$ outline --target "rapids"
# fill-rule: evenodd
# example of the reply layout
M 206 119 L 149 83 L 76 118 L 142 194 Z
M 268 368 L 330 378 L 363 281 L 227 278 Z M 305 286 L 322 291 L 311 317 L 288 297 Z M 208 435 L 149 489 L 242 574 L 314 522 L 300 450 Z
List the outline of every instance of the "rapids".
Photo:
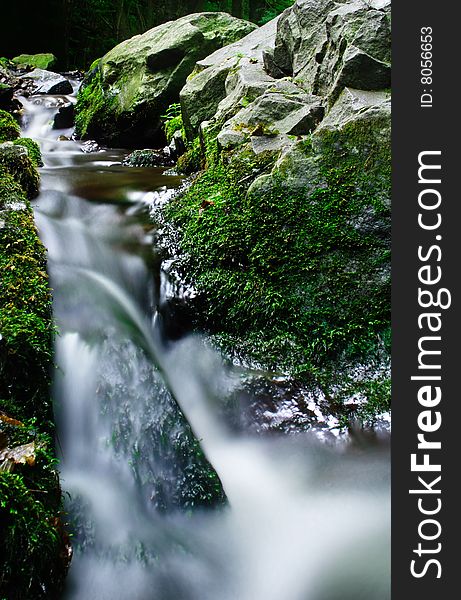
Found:
M 155 227 L 149 215 L 151 202 L 160 200 L 180 184 L 180 179 L 153 168 L 137 169 L 120 165 L 127 151 L 108 149 L 86 155 L 79 142 L 70 140 L 72 131 L 53 131 L 50 123 L 62 99 L 50 96 L 23 100 L 26 111 L 22 132 L 40 142 L 45 166 L 41 170 L 41 193 L 34 206 L 39 233 L 47 249 L 57 327 L 54 396 L 61 478 L 75 543 L 65 599 L 73 600 L 384 600 L 390 596 L 390 522 L 388 449 L 362 440 L 356 444 L 323 444 L 303 431 L 291 436 L 255 434 L 251 427 L 235 427 L 241 406 L 224 399 L 237 397 L 242 378 L 241 369 L 228 367 L 203 338 L 189 335 L 170 340 L 158 311 L 171 291 L 155 243 Z M 190 463 L 178 465 L 178 438 L 181 434 L 179 406 L 208 459 L 217 471 L 228 501 L 214 508 L 197 508 L 192 501 L 181 507 L 175 499 L 192 494 L 195 478 L 187 476 Z M 58 142 L 59 134 L 70 139 Z

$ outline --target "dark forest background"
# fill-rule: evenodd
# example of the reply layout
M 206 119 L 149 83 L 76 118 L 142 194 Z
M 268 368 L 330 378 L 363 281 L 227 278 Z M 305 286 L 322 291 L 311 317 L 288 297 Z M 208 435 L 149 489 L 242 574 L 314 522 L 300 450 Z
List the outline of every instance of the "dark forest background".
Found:
M 101 56 L 119 42 L 169 20 L 199 11 L 224 11 L 262 25 L 292 4 L 294 0 L 44 0 L 25 0 L 13 2 L 2 0 L 1 16 L 0 35 L 0 56 L 11 57 L 23 53 L 53 52 L 59 59 L 58 69 L 87 68 L 93 60 Z

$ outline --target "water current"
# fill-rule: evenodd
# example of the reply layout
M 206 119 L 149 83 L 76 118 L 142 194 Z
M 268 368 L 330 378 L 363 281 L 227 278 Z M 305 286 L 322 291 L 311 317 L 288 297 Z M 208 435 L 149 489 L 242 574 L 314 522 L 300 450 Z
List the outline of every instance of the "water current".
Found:
M 153 203 L 159 203 L 182 182 L 158 168 L 134 168 L 121 165 L 127 151 L 110 149 L 85 154 L 81 143 L 71 140 L 72 130 L 56 131 L 50 125 L 60 103 L 74 99 L 44 96 L 25 100 L 24 134 L 39 141 L 43 155 L 41 193 L 34 206 L 39 233 L 47 249 L 58 334 L 56 341 L 56 369 L 53 387 L 61 477 L 75 549 L 64 598 L 71 600 L 386 600 L 389 596 L 389 461 L 386 448 L 373 444 L 321 443 L 306 432 L 265 436 L 250 425 L 235 427 L 235 422 L 249 422 L 239 415 L 242 403 L 225 401 L 239 396 L 243 370 L 227 366 L 203 338 L 191 335 L 170 337 L 160 314 L 172 290 L 155 245 L 156 227 L 150 215 Z M 195 486 L 203 486 L 204 470 L 193 463 L 197 455 L 189 425 L 222 482 L 227 502 L 207 507 L 197 506 Z

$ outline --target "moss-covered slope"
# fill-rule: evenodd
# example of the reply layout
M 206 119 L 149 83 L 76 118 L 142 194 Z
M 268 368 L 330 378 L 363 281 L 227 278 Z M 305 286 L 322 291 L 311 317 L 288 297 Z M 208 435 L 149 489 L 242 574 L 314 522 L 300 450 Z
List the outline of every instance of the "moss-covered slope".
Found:
M 307 4 L 298 0 L 277 22 L 274 36 L 260 53 L 253 35 L 201 61 L 180 94 L 188 149 L 178 163 L 178 170 L 202 169 L 186 192 L 173 199 L 163 211 L 177 237 L 181 258 L 178 273 L 197 289 L 199 327 L 206 327 L 226 350 L 272 369 L 281 369 L 308 385 L 317 400 L 326 401 L 331 411 L 348 420 L 353 415 L 367 419 L 389 408 L 390 324 L 390 96 L 386 79 L 381 77 L 389 48 L 389 1 L 377 8 L 348 1 L 340 5 L 326 1 Z M 366 64 L 353 58 L 366 51 L 375 38 L 374 60 Z M 357 66 L 353 85 L 342 71 L 348 59 Z M 331 74 L 326 68 L 325 55 L 329 66 L 336 65 Z M 322 53 L 318 52 L 317 38 L 322 40 Z M 303 69 L 310 56 L 312 69 Z M 208 101 L 212 89 L 214 102 Z
M 15 143 L 3 143 L 0 148 L 0 413 L 0 597 L 15 600 L 58 597 L 69 556 L 60 520 L 61 493 L 54 459 L 52 409 L 49 386 L 52 364 L 53 324 L 51 310 L 51 297 L 46 270 L 46 255 L 35 228 L 30 199 L 38 193 L 39 176 L 35 166 L 41 161 L 37 145 L 30 140 L 17 139 L 19 130 L 12 117 L 2 114 L 1 141 L 14 139 Z

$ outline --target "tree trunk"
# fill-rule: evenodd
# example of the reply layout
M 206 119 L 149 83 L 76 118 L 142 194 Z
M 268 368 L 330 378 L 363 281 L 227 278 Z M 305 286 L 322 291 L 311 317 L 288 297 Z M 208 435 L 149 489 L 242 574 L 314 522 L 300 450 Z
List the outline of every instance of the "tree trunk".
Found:
M 232 0 L 232 7 L 231 11 L 233 16 L 240 18 L 242 17 L 242 0 Z

